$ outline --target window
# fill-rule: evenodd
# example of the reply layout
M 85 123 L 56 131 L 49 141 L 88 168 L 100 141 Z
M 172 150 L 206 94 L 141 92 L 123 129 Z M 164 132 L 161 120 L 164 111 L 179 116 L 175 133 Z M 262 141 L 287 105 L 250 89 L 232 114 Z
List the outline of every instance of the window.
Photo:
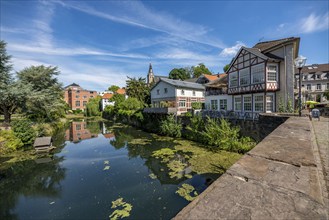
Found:
M 90 94 L 93 94 L 95 92 L 91 91 L 90 90 Z
M 211 100 L 211 109 L 214 110 L 218 110 L 218 101 L 216 100 Z
M 238 77 L 237 72 L 233 72 L 229 74 L 229 87 L 234 87 L 238 86 Z
M 76 98 L 79 98 L 79 95 L 76 95 Z
M 307 75 L 304 75 L 303 78 L 305 80 L 307 80 Z
M 241 111 L 241 97 L 235 97 L 234 100 L 234 110 L 237 111 Z
M 274 96 L 272 95 L 266 95 L 266 112 L 274 112 Z
M 263 110 L 263 104 L 264 106 L 263 99 L 263 95 L 254 95 L 254 111 L 258 112 L 262 112 Z
M 77 89 L 76 93 L 80 93 L 79 89 L 78 91 Z
M 311 84 L 307 84 L 307 90 L 310 91 L 311 91 Z
M 249 68 L 245 68 L 245 69 L 239 71 L 240 76 L 239 81 L 240 79 L 240 86 L 249 85 L 250 83 L 250 81 Z
M 264 82 L 264 64 L 258 64 L 260 65 L 256 65 L 251 67 L 251 71 L 252 83 L 260 83 Z
M 227 110 L 227 99 L 221 99 L 220 102 L 220 110 Z
M 86 106 L 87 105 L 87 101 L 83 101 L 83 106 Z
M 85 99 L 88 97 L 85 95 L 82 97 Z
M 76 106 L 80 106 L 80 101 L 76 101 L 75 105 L 76 103 Z
M 329 83 L 327 83 L 327 88 L 329 91 Z
M 317 84 L 316 89 L 317 90 L 321 90 L 321 84 Z
M 270 81 L 277 81 L 277 65 L 268 65 L 267 80 Z
M 193 90 L 193 96 L 197 95 L 196 94 L 195 90 L 194 92 Z
M 160 95 L 160 91 L 161 90 L 157 89 L 157 95 Z
M 76 130 L 81 130 L 81 124 L 77 124 L 76 126 Z
M 164 88 L 164 93 L 167 93 L 168 91 L 168 89 L 166 88 Z
M 244 111 L 252 111 L 252 101 L 251 96 L 245 96 L 244 95 L 243 100 Z
M 321 75 L 319 73 L 317 76 L 316 74 L 316 79 L 321 79 Z
M 186 107 L 186 100 L 180 100 L 179 103 L 179 107 Z
M 181 90 L 181 95 L 185 95 L 185 91 L 183 90 Z

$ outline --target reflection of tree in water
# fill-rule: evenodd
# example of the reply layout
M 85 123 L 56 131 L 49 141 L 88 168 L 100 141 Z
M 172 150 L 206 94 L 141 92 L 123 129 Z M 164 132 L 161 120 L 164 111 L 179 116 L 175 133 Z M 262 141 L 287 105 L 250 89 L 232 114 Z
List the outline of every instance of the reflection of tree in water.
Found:
M 169 173 L 170 171 L 167 166 L 166 163 L 162 163 L 161 160 L 151 156 L 154 151 L 164 148 L 174 148 L 173 139 L 164 138 L 159 140 L 159 136 L 155 136 L 128 126 L 115 126 L 108 129 L 113 131 L 115 135 L 115 139 L 111 140 L 110 144 L 117 149 L 125 147 L 128 151 L 129 158 L 133 158 L 140 157 L 145 159 L 145 164 L 157 177 L 162 184 L 177 184 L 183 181 L 184 178 L 179 179 L 177 178 L 170 178 Z
M 101 133 L 101 123 L 103 122 L 95 121 L 87 121 L 86 123 L 86 127 L 90 132 L 92 134 L 97 134 Z
M 53 157 L 51 161 L 47 163 L 39 164 L 32 160 L 29 160 L 15 163 L 11 168 L 0 172 L 0 219 L 17 219 L 16 214 L 11 212 L 14 210 L 19 198 L 21 195 L 28 196 L 38 196 L 54 198 L 60 197 L 61 189 L 60 181 L 65 178 L 65 168 L 60 167 L 59 163 L 64 159 L 61 157 Z

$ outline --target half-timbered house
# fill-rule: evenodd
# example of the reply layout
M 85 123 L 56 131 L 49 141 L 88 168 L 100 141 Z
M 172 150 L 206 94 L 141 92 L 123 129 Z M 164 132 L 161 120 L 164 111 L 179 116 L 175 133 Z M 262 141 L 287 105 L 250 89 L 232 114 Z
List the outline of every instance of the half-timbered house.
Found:
M 274 112 L 278 111 L 279 103 L 286 107 L 289 101 L 293 106 L 294 102 L 294 60 L 298 55 L 298 53 L 300 38 L 291 37 L 283 39 L 258 43 L 252 48 L 241 47 L 241 48 L 233 59 L 227 72 L 228 76 L 228 94 L 232 96 L 232 106 L 234 111 L 246 113 Z

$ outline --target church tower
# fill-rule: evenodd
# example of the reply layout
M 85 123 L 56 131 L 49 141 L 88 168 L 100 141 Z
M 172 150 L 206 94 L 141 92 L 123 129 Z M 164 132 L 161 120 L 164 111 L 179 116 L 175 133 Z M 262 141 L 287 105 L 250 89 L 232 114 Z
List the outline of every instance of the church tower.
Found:
M 147 84 L 149 85 L 153 83 L 154 81 L 154 75 L 152 67 L 152 64 L 150 63 L 148 72 L 147 77 Z

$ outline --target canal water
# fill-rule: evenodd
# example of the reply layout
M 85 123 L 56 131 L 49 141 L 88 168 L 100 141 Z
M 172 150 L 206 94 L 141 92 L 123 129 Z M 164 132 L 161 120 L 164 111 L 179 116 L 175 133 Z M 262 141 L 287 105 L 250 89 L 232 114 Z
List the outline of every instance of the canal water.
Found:
M 207 157 L 204 148 L 198 149 L 195 143 L 185 141 L 179 142 L 173 139 L 158 136 L 140 131 L 128 126 L 99 122 L 72 122 L 67 130 L 60 131 L 54 136 L 56 149 L 52 154 L 42 155 L 37 159 L 17 162 L 9 169 L 0 171 L 0 219 L 20 219 L 24 220 L 31 219 L 107 219 L 117 208 L 112 208 L 112 202 L 120 198 L 132 206 L 128 219 L 169 219 L 173 217 L 190 202 L 175 192 L 185 183 L 194 187 L 195 195 L 204 191 L 211 182 L 220 176 L 221 168 L 228 166 L 240 157 L 240 155 L 227 153 L 222 160 L 230 163 L 225 165 L 211 164 L 212 168 L 203 170 L 202 154 Z M 172 149 L 174 153 L 169 159 L 154 156 L 154 152 L 165 148 Z M 184 164 L 182 169 L 174 171 L 168 168 L 168 162 L 178 160 L 179 164 Z M 199 155 L 194 155 L 184 144 L 192 146 Z M 197 156 L 202 164 L 197 164 Z

